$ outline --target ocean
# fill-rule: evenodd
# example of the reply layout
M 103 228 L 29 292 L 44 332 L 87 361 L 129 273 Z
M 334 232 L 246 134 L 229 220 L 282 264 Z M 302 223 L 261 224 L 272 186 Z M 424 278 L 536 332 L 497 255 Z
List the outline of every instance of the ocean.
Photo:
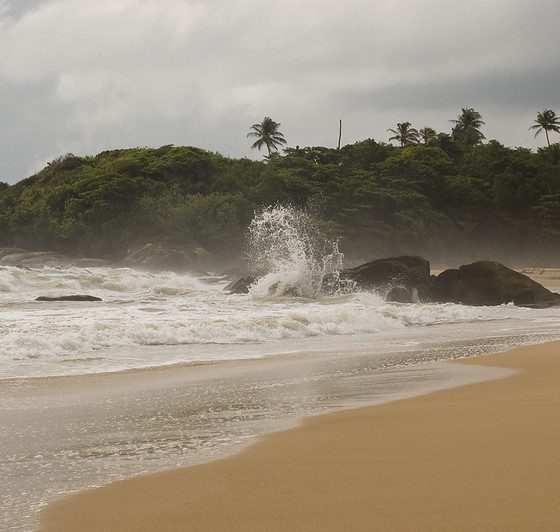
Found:
M 34 268 L 0 265 L 0 467 L 3 479 L 0 489 L 0 530 L 33 530 L 41 507 L 63 494 L 132 476 L 213 459 L 238 450 L 261 434 L 293 426 L 306 417 L 340 409 L 380 403 L 449 387 L 509 375 L 508 371 L 445 363 L 452 360 L 560 338 L 559 309 L 528 309 L 508 305 L 485 307 L 427 303 L 403 304 L 386 302 L 382 293 L 363 291 L 339 279 L 344 258 L 335 245 L 318 244 L 304 222 L 290 209 L 269 209 L 250 226 L 247 261 L 261 273 L 247 294 L 228 294 L 224 289 L 230 279 L 219 272 L 197 273 L 149 272 L 120 267 L 84 267 L 50 264 Z M 53 297 L 85 293 L 103 300 L 95 302 L 51 302 L 34 300 L 41 295 Z
M 558 309 L 535 310 L 506 305 L 498 307 L 470 307 L 452 304 L 390 304 L 376 293 L 360 291 L 304 297 L 269 294 L 260 283 L 247 295 L 227 295 L 223 289 L 228 279 L 214 275 L 177 274 L 170 272 L 152 273 L 123 268 L 55 268 L 26 269 L 5 266 L 0 268 L 0 378 L 10 378 L 72 375 L 118 371 L 157 366 L 264 357 L 295 352 L 312 351 L 344 352 L 355 342 L 362 343 L 365 349 L 400 351 L 447 339 L 466 340 L 484 336 L 546 335 L 558 331 Z M 35 297 L 69 295 L 78 293 L 100 297 L 102 302 L 36 302 Z

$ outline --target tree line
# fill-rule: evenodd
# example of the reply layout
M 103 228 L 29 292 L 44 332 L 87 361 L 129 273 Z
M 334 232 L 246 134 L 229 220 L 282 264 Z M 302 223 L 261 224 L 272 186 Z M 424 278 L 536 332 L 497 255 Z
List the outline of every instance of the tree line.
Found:
M 310 212 L 325 233 L 340 240 L 340 246 L 347 256 L 358 260 L 396 253 L 419 253 L 442 263 L 486 257 L 514 264 L 558 263 L 560 251 L 560 144 L 548 145 L 534 152 L 526 148 L 510 148 L 477 134 L 483 121 L 476 111 L 464 109 L 461 116 L 469 114 L 469 122 L 458 117 L 451 134 L 421 130 L 410 136 L 410 127 L 393 130 L 399 145 L 367 139 L 341 147 L 289 147 L 277 152 L 286 142 L 275 121 L 251 129 L 256 147 L 271 149 L 264 161 L 227 157 L 194 147 L 174 146 L 112 150 L 84 157 L 69 154 L 49 163 L 43 170 L 11 186 L 0 184 L 0 245 L 118 259 L 132 247 L 155 241 L 185 246 L 201 245 L 220 261 L 237 259 L 242 253 L 247 225 L 257 210 L 275 203 L 295 205 Z M 558 130 L 542 128 L 545 133 Z
M 455 119 L 450 120 L 454 125 L 450 136 L 464 147 L 469 148 L 481 143 L 485 138 L 480 128 L 485 124 L 480 113 L 471 108 L 462 108 L 461 114 Z M 269 117 L 265 117 L 262 122 L 252 125 L 247 137 L 254 137 L 258 138 L 250 147 L 260 149 L 264 146 L 268 149 L 268 155 L 287 144 L 286 139 L 279 129 L 281 124 L 273 120 Z M 388 140 L 397 142 L 402 146 L 417 144 L 428 145 L 436 141 L 438 134 L 433 128 L 427 126 L 419 130 L 413 127 L 410 122 L 397 123 L 396 129 L 386 129 L 393 135 Z M 548 146 L 551 146 L 549 132 L 560 133 L 560 119 L 553 110 L 545 109 L 538 113 L 534 124 L 528 130 L 535 130 L 535 138 L 544 131 Z

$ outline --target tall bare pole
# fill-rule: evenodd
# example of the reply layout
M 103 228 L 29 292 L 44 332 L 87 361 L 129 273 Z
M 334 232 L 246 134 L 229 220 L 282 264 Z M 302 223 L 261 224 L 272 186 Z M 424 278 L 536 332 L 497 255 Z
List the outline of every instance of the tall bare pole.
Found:
M 338 144 L 337 149 L 340 149 L 341 142 L 342 130 L 342 119 L 340 119 L 339 122 L 339 131 Z

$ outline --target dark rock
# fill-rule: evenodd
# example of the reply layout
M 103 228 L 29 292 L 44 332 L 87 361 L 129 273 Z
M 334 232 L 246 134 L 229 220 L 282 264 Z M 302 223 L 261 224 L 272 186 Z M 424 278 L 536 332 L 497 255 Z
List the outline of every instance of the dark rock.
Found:
M 238 279 L 229 283 L 229 284 L 224 287 L 224 291 L 228 292 L 230 294 L 247 294 L 251 285 L 255 282 L 255 278 L 251 276 L 247 276 Z
M 123 260 L 123 265 L 142 269 L 153 270 L 168 270 L 182 272 L 192 270 L 199 271 L 204 269 L 212 260 L 212 256 L 202 247 L 194 244 L 190 246 L 178 246 L 159 243 L 148 243 L 141 246 L 130 249 L 127 255 Z
M 279 281 L 269 286 L 268 291 L 268 295 L 296 297 L 305 297 L 305 292 L 301 286 L 295 285 Z
M 524 306 L 533 305 L 536 303 L 534 291 L 527 289 L 522 290 L 516 294 L 513 300 L 514 304 L 518 306 Z
M 7 266 L 13 266 L 24 269 L 41 268 L 46 266 L 56 268 L 65 268 L 73 266 L 80 267 L 97 267 L 110 266 L 111 262 L 100 259 L 71 257 L 52 252 L 34 251 L 30 251 L 18 248 L 0 248 L 0 265 Z
M 372 289 L 379 289 L 397 285 L 404 287 L 410 290 L 417 289 L 421 298 L 428 293 L 432 283 L 430 272 L 430 266 L 427 260 L 417 256 L 401 256 L 376 260 L 357 267 L 343 271 L 342 276 L 355 282 L 359 288 Z
M 436 277 L 434 278 L 434 282 L 437 278 L 437 282 L 451 282 L 455 281 L 459 279 L 459 270 L 457 269 L 449 269 L 442 272 Z
M 102 299 L 98 297 L 89 295 L 71 295 L 67 296 L 62 296 L 54 297 L 40 296 L 34 300 L 39 301 L 55 302 L 57 301 L 88 302 L 95 302 L 102 301 Z
M 489 305 L 498 305 L 512 302 L 520 306 L 544 308 L 557 304 L 558 300 L 554 294 L 538 283 L 527 276 L 511 269 L 500 263 L 491 261 L 479 261 L 471 264 L 462 266 L 457 270 L 447 270 L 443 272 L 436 278 L 430 291 L 430 296 L 433 301 L 440 302 L 450 302 L 476 306 Z
M 412 294 L 410 290 L 404 287 L 393 287 L 388 293 L 386 297 L 386 301 L 391 302 L 409 303 L 413 303 L 414 301 Z

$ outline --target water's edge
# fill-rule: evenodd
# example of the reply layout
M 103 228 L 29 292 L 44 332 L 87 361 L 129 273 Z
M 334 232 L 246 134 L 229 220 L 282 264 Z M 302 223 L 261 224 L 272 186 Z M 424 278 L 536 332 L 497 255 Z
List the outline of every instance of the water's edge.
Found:
M 5 518 L 5 524 L 20 523 L 30 507 L 37 511 L 50 501 L 66 494 L 142 474 L 189 465 L 226 456 L 243 448 L 261 435 L 295 426 L 308 416 L 402 399 L 451 387 L 507 376 L 508 372 L 476 366 L 446 364 L 442 361 L 501 351 L 535 342 L 535 338 L 524 337 L 440 345 L 403 353 L 401 363 L 395 363 L 396 353 L 389 354 L 392 365 L 379 353 L 355 354 L 345 359 L 324 355 L 271 357 L 266 359 L 195 367 L 178 367 L 143 372 L 89 376 L 81 379 L 59 377 L 54 380 L 63 386 L 52 388 L 52 379 L 27 379 L 28 391 L 20 390 L 17 407 L 4 403 L 1 413 L 7 432 L 19 436 L 11 439 L 4 434 L 2 463 L 7 466 L 7 482 L 12 494 L 2 504 L 12 515 Z M 33 442 L 42 442 L 34 449 Z M 27 521 L 28 527 L 37 521 Z

